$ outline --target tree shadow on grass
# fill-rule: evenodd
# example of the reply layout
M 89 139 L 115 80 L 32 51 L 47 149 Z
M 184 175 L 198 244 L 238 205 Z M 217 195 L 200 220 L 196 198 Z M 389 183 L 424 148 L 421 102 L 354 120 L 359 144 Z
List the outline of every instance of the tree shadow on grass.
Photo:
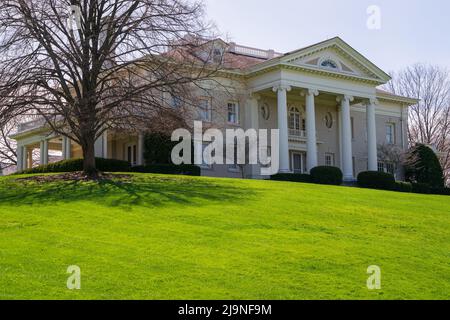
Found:
M 205 179 L 192 179 L 184 177 L 169 177 L 148 176 L 144 177 L 133 177 L 129 179 L 121 179 L 103 180 L 99 182 L 65 181 L 42 183 L 19 181 L 11 179 L 0 183 L 0 205 L 11 205 L 15 206 L 28 205 L 34 206 L 83 201 L 91 202 L 105 206 L 130 208 L 134 206 L 157 207 L 174 205 L 197 206 L 217 204 L 229 201 L 247 201 L 254 197 L 255 193 L 232 181 L 222 180 L 216 181 Z

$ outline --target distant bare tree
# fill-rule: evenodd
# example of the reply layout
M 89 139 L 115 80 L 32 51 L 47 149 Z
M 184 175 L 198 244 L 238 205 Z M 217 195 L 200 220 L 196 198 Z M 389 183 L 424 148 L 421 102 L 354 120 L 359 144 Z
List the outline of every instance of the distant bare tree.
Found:
M 44 118 L 54 132 L 69 137 L 82 147 L 84 162 L 84 172 L 96 177 L 94 143 L 107 129 L 140 128 L 169 113 L 177 120 L 181 119 L 179 111 L 175 111 L 161 98 L 165 95 L 183 96 L 184 104 L 195 104 L 190 98 L 194 87 L 200 87 L 218 71 L 221 63 L 220 52 L 206 40 L 210 35 L 211 27 L 203 22 L 203 6 L 200 2 L 183 0 L 3 0 L 0 4 L 0 73 L 3 77 L 0 86 L 0 117 L 8 117 L 12 113 L 34 112 Z
M 450 74 L 447 69 L 437 66 L 422 64 L 416 64 L 396 73 L 392 74 L 393 80 L 387 84 L 386 89 L 396 94 L 412 97 L 420 99 L 420 102 L 410 108 L 408 133 L 409 139 L 412 144 L 418 143 L 430 145 L 434 146 L 440 155 L 440 159 L 446 175 L 447 182 L 450 183 Z
M 15 122 L 9 122 L 4 125 L 0 125 L 0 166 L 4 169 L 17 165 L 16 143 L 9 138 L 10 133 L 11 135 L 15 129 Z

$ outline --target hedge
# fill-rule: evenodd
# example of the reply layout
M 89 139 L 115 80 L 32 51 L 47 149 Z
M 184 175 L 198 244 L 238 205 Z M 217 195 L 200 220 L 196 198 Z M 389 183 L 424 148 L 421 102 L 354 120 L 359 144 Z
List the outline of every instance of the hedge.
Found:
M 431 193 L 437 195 L 450 195 L 450 188 L 446 187 L 442 188 L 431 188 Z
M 310 170 L 311 181 L 314 183 L 328 185 L 341 185 L 343 181 L 343 174 L 341 170 L 339 168 L 330 166 L 319 166 L 314 168 Z
M 368 188 L 384 190 L 395 190 L 396 184 L 394 176 L 391 174 L 375 171 L 368 171 L 362 172 L 358 175 L 357 181 L 358 179 L 358 186 L 365 188 Z
M 411 183 L 407 182 L 396 182 L 395 185 L 395 191 L 407 193 L 411 193 L 413 191 L 413 187 Z
M 153 165 L 138 166 L 130 168 L 132 172 L 145 173 L 169 174 L 189 175 L 192 176 L 201 176 L 201 167 L 194 165 L 182 165 L 160 164 L 151 164 Z
M 426 194 L 431 194 L 431 188 L 428 184 L 424 183 L 412 183 L 412 191 L 413 193 Z
M 18 173 L 21 174 L 49 173 L 70 172 L 83 171 L 83 159 L 68 159 L 70 160 L 65 160 L 24 170 Z M 130 171 L 130 164 L 126 161 L 111 159 L 95 158 L 96 166 L 98 170 L 106 172 L 126 172 Z
M 307 174 L 303 174 L 285 173 L 278 173 L 280 174 L 272 175 L 270 180 L 279 181 L 295 182 L 302 183 L 311 183 L 311 176 Z

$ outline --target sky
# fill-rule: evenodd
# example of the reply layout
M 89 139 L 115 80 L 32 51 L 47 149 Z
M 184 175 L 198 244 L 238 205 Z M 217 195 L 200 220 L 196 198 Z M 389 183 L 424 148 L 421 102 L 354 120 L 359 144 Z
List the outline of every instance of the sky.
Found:
M 450 69 L 450 0 L 303 0 L 205 0 L 207 19 L 215 23 L 221 35 L 225 40 L 263 49 L 274 49 L 280 52 L 287 52 L 338 36 L 386 72 L 396 71 L 418 62 L 442 65 Z

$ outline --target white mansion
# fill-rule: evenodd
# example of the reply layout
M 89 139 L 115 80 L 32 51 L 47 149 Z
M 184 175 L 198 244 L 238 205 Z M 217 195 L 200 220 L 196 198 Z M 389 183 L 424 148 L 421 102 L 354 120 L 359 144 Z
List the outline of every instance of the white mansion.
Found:
M 377 146 L 381 144 L 392 144 L 404 149 L 408 147 L 406 132 L 409 106 L 417 103 L 416 99 L 393 95 L 376 88 L 390 81 L 389 76 L 342 40 L 337 37 L 285 54 L 276 53 L 272 50 L 261 50 L 215 40 L 216 49 L 224 58 L 225 69 L 219 79 L 234 89 L 235 95 L 224 100 L 222 93 L 213 91 L 201 101 L 200 120 L 221 128 L 279 129 L 280 172 L 304 173 L 319 165 L 336 166 L 342 169 L 345 180 L 353 180 L 360 171 L 375 170 L 396 171 L 391 164 L 383 162 L 377 155 Z M 55 136 L 38 120 L 20 125 L 13 137 L 18 142 L 18 171 L 33 165 L 33 150 L 40 149 L 40 163 L 48 164 L 49 150 L 62 152 L 63 158 L 78 158 L 82 156 L 80 147 L 66 138 Z M 126 160 L 137 165 L 143 164 L 143 135 L 126 135 L 115 132 L 107 132 L 96 142 L 96 156 L 100 157 Z M 238 167 L 230 165 L 202 166 L 202 174 L 211 176 L 246 177 L 259 177 L 259 166 Z

